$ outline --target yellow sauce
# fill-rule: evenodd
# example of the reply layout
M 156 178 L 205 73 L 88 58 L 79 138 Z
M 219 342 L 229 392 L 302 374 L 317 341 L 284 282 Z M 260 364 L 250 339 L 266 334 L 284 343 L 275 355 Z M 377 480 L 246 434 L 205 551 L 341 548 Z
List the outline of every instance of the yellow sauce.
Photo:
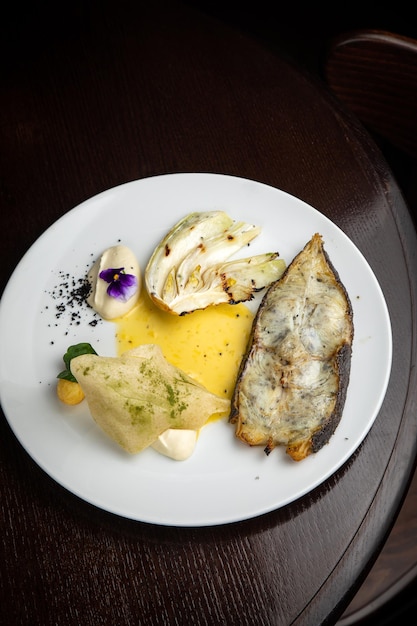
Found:
M 181 369 L 213 393 L 231 399 L 235 385 L 238 369 L 248 341 L 254 314 L 243 304 L 232 305 L 224 304 L 214 306 L 182 316 L 178 316 L 161 310 L 151 301 L 145 290 L 142 290 L 138 303 L 130 313 L 116 321 L 117 325 L 116 339 L 118 355 L 139 345 L 151 343 L 159 345 L 168 361 Z

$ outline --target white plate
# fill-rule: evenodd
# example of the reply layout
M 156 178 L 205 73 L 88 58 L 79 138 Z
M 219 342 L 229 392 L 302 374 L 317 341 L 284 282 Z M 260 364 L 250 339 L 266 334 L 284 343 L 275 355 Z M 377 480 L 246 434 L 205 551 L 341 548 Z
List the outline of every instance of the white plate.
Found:
M 187 526 L 215 525 L 247 519 L 284 506 L 310 491 L 330 476 L 351 456 L 371 428 L 384 398 L 390 374 L 392 349 L 390 320 L 382 291 L 366 260 L 351 241 L 338 227 L 309 205 L 279 190 L 250 180 L 214 174 L 175 174 L 134 181 L 106 191 L 88 200 L 63 216 L 42 235 L 21 260 L 7 286 L 0 307 L 0 390 L 3 409 L 16 436 L 33 459 L 56 481 L 81 498 L 105 510 L 131 519 L 164 525 Z M 251 254 L 276 250 L 289 263 L 316 231 L 323 235 L 326 248 L 350 296 L 353 305 L 355 331 L 350 382 L 343 417 L 329 444 L 318 453 L 298 463 L 291 460 L 283 449 L 276 449 L 267 457 L 261 448 L 250 448 L 235 439 L 233 426 L 224 421 L 211 424 L 204 429 L 194 455 L 185 462 L 175 462 L 149 449 L 135 456 L 128 455 L 104 436 L 92 420 L 84 403 L 75 407 L 64 407 L 55 396 L 56 375 L 62 368 L 62 356 L 69 345 L 83 340 L 99 346 L 100 354 L 116 355 L 115 325 L 101 321 L 94 326 L 91 308 L 69 305 L 67 286 L 59 295 L 59 284 L 83 277 L 95 257 L 106 248 L 120 241 L 134 250 L 143 269 L 154 247 L 176 221 L 190 211 L 222 209 L 234 218 L 256 223 L 262 227 L 262 233 L 251 247 Z M 59 318 L 56 305 L 65 304 Z

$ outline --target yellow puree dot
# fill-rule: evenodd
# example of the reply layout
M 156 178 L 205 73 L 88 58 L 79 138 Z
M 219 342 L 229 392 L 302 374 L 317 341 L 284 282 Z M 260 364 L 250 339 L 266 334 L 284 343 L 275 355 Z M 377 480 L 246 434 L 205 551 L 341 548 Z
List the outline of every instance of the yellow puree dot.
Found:
M 254 314 L 243 304 L 232 305 L 224 304 L 214 306 L 182 316 L 177 316 L 161 310 L 151 301 L 144 289 L 137 304 L 130 313 L 117 321 L 117 350 L 119 355 L 128 350 L 143 344 L 154 343 L 160 346 L 167 360 L 184 371 L 213 393 L 230 399 L 234 390 L 238 369 L 248 341 Z

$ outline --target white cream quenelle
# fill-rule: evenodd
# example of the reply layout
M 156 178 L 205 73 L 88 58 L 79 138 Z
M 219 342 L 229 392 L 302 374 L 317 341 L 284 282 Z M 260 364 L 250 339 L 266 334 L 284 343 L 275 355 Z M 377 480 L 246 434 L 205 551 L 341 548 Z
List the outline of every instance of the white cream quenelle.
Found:
M 93 290 L 87 300 L 88 304 L 104 319 L 109 320 L 115 319 L 127 314 L 137 303 L 141 289 L 141 278 L 139 264 L 134 254 L 126 245 L 116 245 L 105 250 L 94 264 L 87 277 Z
M 167 429 L 164 433 L 160 435 L 156 441 L 152 445 L 153 448 L 162 455 L 169 457 L 177 461 L 182 461 L 188 459 L 194 451 L 197 440 L 198 434 L 197 430 L 177 429 Z

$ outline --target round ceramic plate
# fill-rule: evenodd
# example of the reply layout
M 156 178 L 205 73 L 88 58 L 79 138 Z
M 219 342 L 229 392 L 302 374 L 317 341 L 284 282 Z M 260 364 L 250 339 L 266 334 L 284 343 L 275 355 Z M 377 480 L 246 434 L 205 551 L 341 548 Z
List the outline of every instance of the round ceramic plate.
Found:
M 311 206 L 275 188 L 246 179 L 213 174 L 174 174 L 133 181 L 97 195 L 65 214 L 40 237 L 19 263 L 5 290 L 0 307 L 0 388 L 2 408 L 18 440 L 41 468 L 64 487 L 86 501 L 108 511 L 135 520 L 164 525 L 187 526 L 215 525 L 243 520 L 277 509 L 299 498 L 327 479 L 351 456 L 367 434 L 377 416 L 386 391 L 391 367 L 392 345 L 390 321 L 382 291 L 368 263 L 347 236 L 338 227 Z M 236 439 L 233 427 L 224 420 L 207 425 L 201 433 L 196 450 L 190 459 L 178 463 L 151 450 L 130 456 L 103 434 L 91 417 L 85 401 L 76 407 L 63 406 L 56 397 L 56 375 L 62 368 L 62 357 L 69 345 L 83 341 L 100 346 L 100 355 L 116 355 L 115 325 L 98 319 L 81 300 L 82 280 L 92 262 L 104 249 L 121 241 L 135 252 L 143 270 L 154 248 L 175 222 L 192 211 L 225 210 L 231 217 L 260 225 L 263 231 L 251 245 L 251 254 L 278 250 L 288 264 L 316 231 L 323 235 L 325 247 L 350 296 L 353 308 L 355 331 L 350 381 L 343 417 L 328 446 L 297 464 L 279 447 L 267 457 L 261 447 L 250 448 Z

